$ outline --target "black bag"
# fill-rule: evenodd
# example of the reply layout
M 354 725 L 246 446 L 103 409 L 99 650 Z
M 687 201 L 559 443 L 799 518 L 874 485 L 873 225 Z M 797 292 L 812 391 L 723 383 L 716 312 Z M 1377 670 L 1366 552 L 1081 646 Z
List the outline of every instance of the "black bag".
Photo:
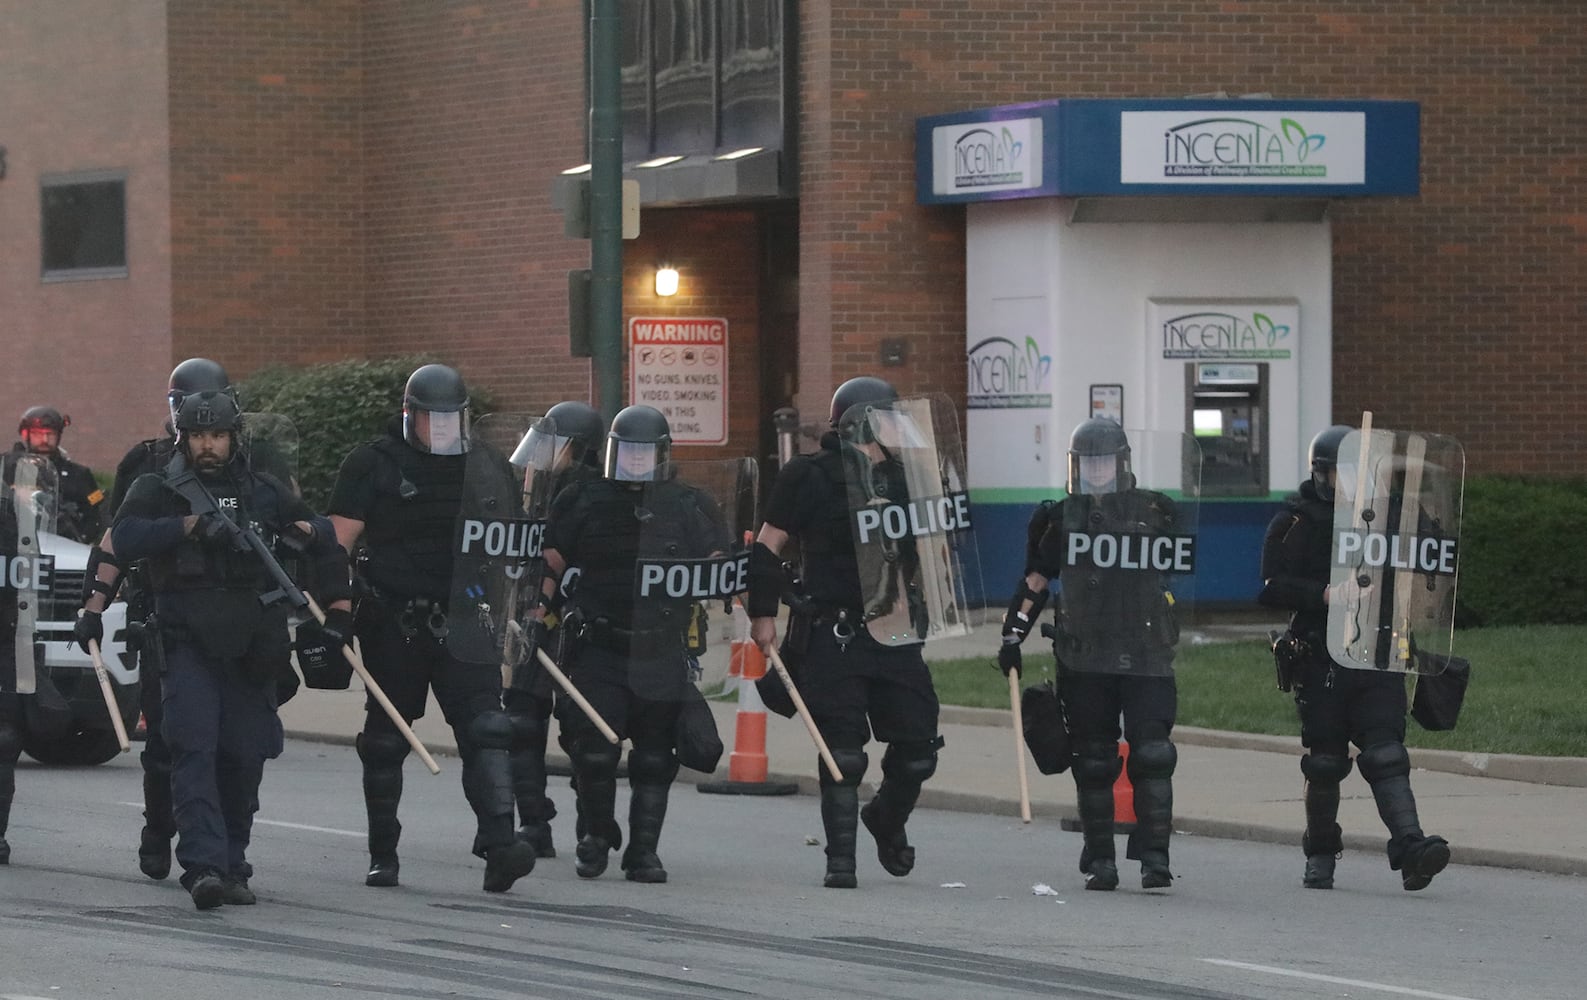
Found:
M 1049 681 L 1024 688 L 1021 698 L 1023 737 L 1040 772 L 1045 775 L 1059 774 L 1068 769 L 1070 762 L 1070 740 L 1054 682 Z
M 709 705 L 699 690 L 689 683 L 684 693 L 675 727 L 675 744 L 677 760 L 681 766 L 708 774 L 714 772 L 725 750 Z
M 1435 670 L 1440 663 L 1443 670 L 1436 672 L 1421 672 L 1417 674 L 1410 713 L 1417 723 L 1428 731 L 1449 731 L 1455 728 L 1469 681 L 1471 668 L 1468 659 L 1418 651 L 1416 655 L 1422 670 Z

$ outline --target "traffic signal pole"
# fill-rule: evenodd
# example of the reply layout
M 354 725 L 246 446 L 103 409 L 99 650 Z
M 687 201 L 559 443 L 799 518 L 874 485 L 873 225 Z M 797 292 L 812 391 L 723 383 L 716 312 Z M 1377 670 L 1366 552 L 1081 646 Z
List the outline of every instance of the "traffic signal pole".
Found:
M 609 423 L 624 403 L 622 368 L 622 177 L 623 159 L 620 99 L 620 27 L 619 0 L 591 0 L 590 43 L 590 116 L 589 123 L 591 271 L 590 328 L 593 370 L 598 408 Z

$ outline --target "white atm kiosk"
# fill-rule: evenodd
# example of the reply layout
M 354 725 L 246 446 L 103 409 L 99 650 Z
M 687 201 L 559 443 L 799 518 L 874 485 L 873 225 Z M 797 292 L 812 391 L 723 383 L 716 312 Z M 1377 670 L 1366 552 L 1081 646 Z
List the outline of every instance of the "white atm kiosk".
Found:
M 1202 442 L 1201 532 L 1196 591 L 1201 600 L 1241 603 L 1254 600 L 1261 535 L 1277 501 L 1301 480 L 1309 437 L 1332 422 L 1332 236 L 1326 212 L 1331 198 L 1417 194 L 1419 179 L 1419 110 L 1409 101 L 1196 100 L 1057 100 L 922 118 L 917 123 L 917 199 L 925 204 L 965 204 L 967 312 L 967 456 L 989 600 L 1008 596 L 1019 571 L 1024 525 L 1034 502 L 1062 495 L 1067 440 L 1072 427 L 1094 412 L 1119 417 L 1126 430 L 1185 431 Z

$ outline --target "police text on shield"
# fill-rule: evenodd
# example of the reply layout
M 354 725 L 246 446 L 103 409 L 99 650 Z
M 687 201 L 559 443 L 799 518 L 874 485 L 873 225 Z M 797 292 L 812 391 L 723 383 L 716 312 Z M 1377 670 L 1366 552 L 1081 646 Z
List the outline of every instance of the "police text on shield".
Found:
M 1067 535 L 1066 566 L 1087 566 L 1099 569 L 1116 569 L 1188 574 L 1194 572 L 1195 540 L 1193 535 L 1109 533 L 1092 534 L 1072 532 Z
M 890 540 L 897 540 L 912 536 L 944 535 L 970 529 L 971 523 L 968 493 L 961 492 L 944 496 L 909 500 L 905 502 L 865 507 L 855 512 L 855 524 L 861 544 L 871 544 L 878 536 Z

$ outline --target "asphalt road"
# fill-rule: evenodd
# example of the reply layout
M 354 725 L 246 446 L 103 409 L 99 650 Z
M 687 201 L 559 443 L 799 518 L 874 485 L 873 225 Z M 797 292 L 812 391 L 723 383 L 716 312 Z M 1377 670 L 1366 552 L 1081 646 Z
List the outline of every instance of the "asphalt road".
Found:
M 571 794 L 554 778 L 560 858 L 546 861 L 505 896 L 480 892 L 482 863 L 467 853 L 473 829 L 452 759 L 439 778 L 410 762 L 403 810 L 402 887 L 366 889 L 358 762 L 351 748 L 296 742 L 268 768 L 253 853 L 260 905 L 197 913 L 174 880 L 152 883 L 135 869 L 140 780 L 134 755 L 85 771 L 21 765 L 10 833 L 14 861 L 0 872 L 0 997 L 103 998 L 531 997 L 654 998 L 996 998 L 1030 996 L 1147 1000 L 1418 997 L 1439 1000 L 1580 998 L 1587 959 L 1580 878 L 1453 866 L 1423 893 L 1405 893 L 1379 854 L 1347 853 L 1333 893 L 1301 890 L 1299 849 L 1189 837 L 1175 841 L 1173 890 L 1141 892 L 1134 864 L 1122 863 L 1123 888 L 1112 894 L 1080 892 L 1077 833 L 976 814 L 922 811 L 910 828 L 921 859 L 912 877 L 894 880 L 862 851 L 859 891 L 822 890 L 819 810 L 813 797 L 735 798 L 676 787 L 661 852 L 673 880 L 663 887 L 627 884 L 615 864 L 599 881 L 579 881 L 572 872 Z

